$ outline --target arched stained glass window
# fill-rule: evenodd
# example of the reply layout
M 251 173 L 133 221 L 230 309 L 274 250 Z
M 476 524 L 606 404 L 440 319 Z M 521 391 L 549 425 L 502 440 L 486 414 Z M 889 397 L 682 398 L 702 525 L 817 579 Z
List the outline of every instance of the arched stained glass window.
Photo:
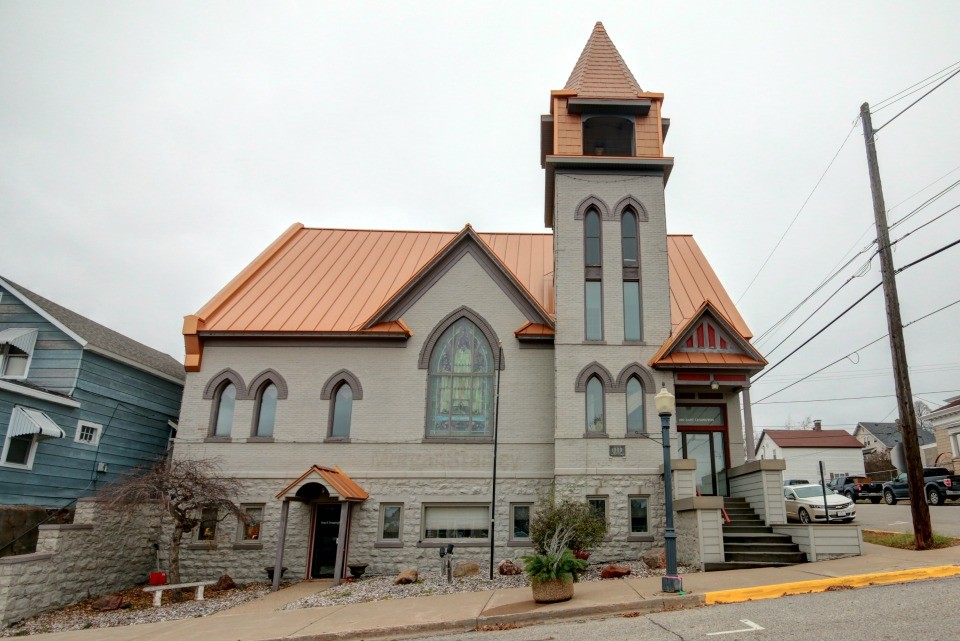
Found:
M 601 230 L 600 215 L 596 209 L 591 208 L 586 214 L 584 221 L 585 237 L 585 266 L 597 266 L 601 265 Z
M 346 438 L 350 436 L 350 429 L 352 414 L 353 391 L 349 384 L 342 382 L 337 388 L 333 398 L 332 421 L 330 436 L 332 438 Z
M 277 387 L 273 383 L 268 383 L 260 388 L 256 400 L 257 404 L 256 409 L 257 414 L 256 430 L 254 436 L 272 436 L 274 432 L 274 428 L 276 416 L 278 393 Z
M 492 435 L 493 422 L 492 409 L 494 360 L 489 343 L 478 327 L 467 318 L 461 318 L 452 324 L 442 335 L 433 348 L 429 366 L 429 395 L 428 402 L 427 435 L 433 437 L 483 437 Z
M 627 433 L 640 433 L 644 432 L 644 391 L 642 383 L 635 377 L 632 377 L 627 380 L 626 388 L 627 424 Z
M 236 400 L 236 388 L 233 384 L 228 382 L 221 386 L 216 395 L 216 401 L 215 423 L 211 431 L 211 435 L 219 437 L 229 437 L 231 433 Z
M 586 423 L 586 432 L 601 433 L 605 432 L 604 401 L 604 393 L 603 386 L 600 380 L 594 376 L 589 379 L 586 386 L 586 411 L 585 415 Z
M 624 266 L 638 266 L 637 215 L 632 208 L 628 207 L 624 212 L 621 218 L 622 258 Z

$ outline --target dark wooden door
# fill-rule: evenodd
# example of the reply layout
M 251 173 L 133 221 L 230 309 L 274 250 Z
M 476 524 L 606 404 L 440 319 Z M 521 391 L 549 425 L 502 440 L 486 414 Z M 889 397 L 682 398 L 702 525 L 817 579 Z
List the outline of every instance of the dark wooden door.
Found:
M 315 517 L 310 578 L 328 578 L 334 576 L 337 551 L 341 508 L 339 504 L 325 504 L 315 506 Z

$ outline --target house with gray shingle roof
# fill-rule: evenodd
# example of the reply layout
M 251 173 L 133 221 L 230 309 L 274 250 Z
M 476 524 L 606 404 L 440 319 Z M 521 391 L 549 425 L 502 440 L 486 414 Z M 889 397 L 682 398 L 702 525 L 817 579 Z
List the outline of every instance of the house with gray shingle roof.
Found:
M 897 422 L 858 422 L 853 434 L 864 446 L 863 453 L 864 457 L 887 453 L 903 440 Z M 918 424 L 918 436 L 924 463 L 931 466 L 934 461 L 928 461 L 928 453 L 933 452 L 935 457 L 936 440 L 934 430 L 929 426 Z
M 0 505 L 30 505 L 54 508 L 68 507 L 78 498 L 89 495 L 124 472 L 150 464 L 166 453 L 178 418 L 185 375 L 182 364 L 170 356 L 149 347 L 47 299 L 0 276 L 0 461 Z

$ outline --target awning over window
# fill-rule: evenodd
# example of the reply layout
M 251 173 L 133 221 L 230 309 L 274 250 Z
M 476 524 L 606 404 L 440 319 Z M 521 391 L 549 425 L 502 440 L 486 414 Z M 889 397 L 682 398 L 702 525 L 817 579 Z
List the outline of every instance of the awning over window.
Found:
M 63 438 L 65 433 L 51 418 L 41 411 L 20 407 L 15 407 L 11 417 L 9 437 L 36 435 L 41 439 L 48 438 Z
M 32 354 L 33 349 L 37 338 L 38 330 L 34 328 L 9 328 L 0 331 L 0 345 L 7 344 L 27 354 Z

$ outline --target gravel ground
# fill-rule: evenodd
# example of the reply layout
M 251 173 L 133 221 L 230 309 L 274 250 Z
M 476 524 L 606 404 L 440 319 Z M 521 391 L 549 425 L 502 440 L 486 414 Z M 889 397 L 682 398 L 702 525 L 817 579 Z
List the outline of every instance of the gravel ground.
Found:
M 152 607 L 152 596 L 145 593 L 138 587 L 119 592 L 129 606 L 116 611 L 96 612 L 90 607 L 95 599 L 86 600 L 72 606 L 34 616 L 9 627 L 0 629 L 0 637 L 13 637 L 44 633 L 139 624 L 206 616 L 264 596 L 270 592 L 270 585 L 266 583 L 255 583 L 244 587 L 221 592 L 205 591 L 205 600 L 169 603 L 170 596 L 167 592 L 163 598 L 163 605 L 158 608 Z
M 482 567 L 480 576 L 459 578 L 449 585 L 439 571 L 420 572 L 418 583 L 403 585 L 394 585 L 395 575 L 371 577 L 345 583 L 286 605 L 281 609 L 292 609 L 343 605 L 374 601 L 432 595 L 438 595 L 529 586 L 529 580 L 525 574 L 510 576 L 495 575 L 492 581 L 486 578 Z M 616 564 L 632 568 L 631 578 L 657 576 L 663 575 L 663 570 L 651 570 L 640 560 L 618 562 Z M 579 581 L 598 581 L 602 570 L 608 563 L 589 566 L 587 571 Z M 693 568 L 679 566 L 679 574 L 689 574 L 699 571 Z

